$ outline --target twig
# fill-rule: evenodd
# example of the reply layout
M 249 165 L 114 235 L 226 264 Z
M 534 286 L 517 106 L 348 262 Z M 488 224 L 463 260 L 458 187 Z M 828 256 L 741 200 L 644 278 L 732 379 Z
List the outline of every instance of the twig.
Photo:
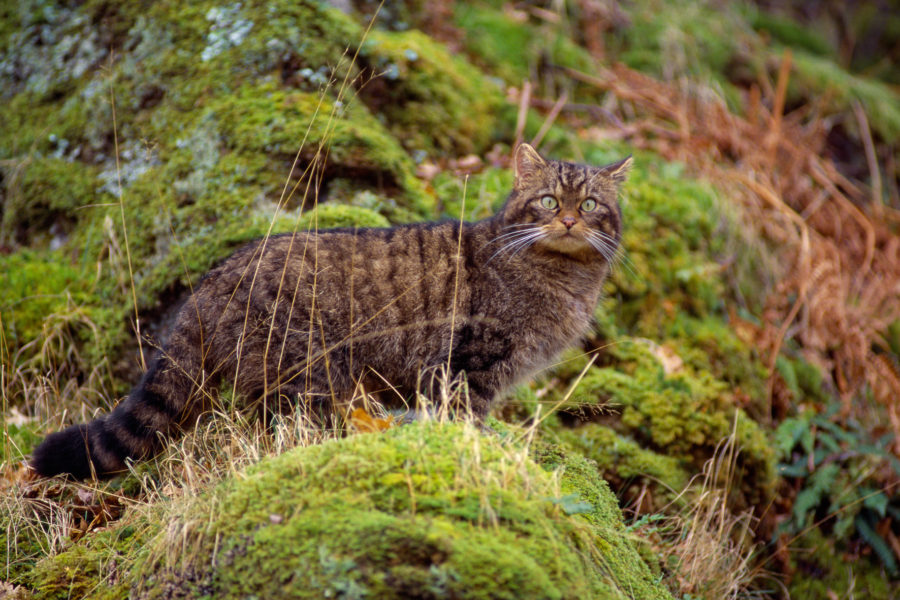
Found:
M 561 112 L 587 112 L 592 118 L 597 119 L 601 117 L 618 127 L 625 127 L 620 118 L 610 111 L 600 106 L 593 104 L 567 102 L 561 108 Z M 556 102 L 548 99 L 540 98 L 532 98 L 529 104 L 533 107 L 547 110 L 551 109 L 555 106 Z
M 527 117 L 527 112 L 530 102 L 532 86 L 530 80 L 524 80 L 519 99 L 519 108 L 517 116 L 517 121 L 515 133 L 515 142 L 512 148 L 513 153 L 522 141 Z
M 532 140 L 531 145 L 537 149 L 539 147 L 542 140 L 554 122 L 568 99 L 568 94 L 565 90 L 563 93 L 552 107 L 547 117 L 538 132 Z
M 872 200 L 875 205 L 879 205 L 883 204 L 882 193 L 882 182 L 871 132 L 865 111 L 861 104 L 857 99 L 852 100 L 852 107 L 858 123 L 860 132 L 860 136 L 863 144 L 870 174 L 872 193 Z
M 866 253 L 861 267 L 856 274 L 858 281 L 862 280 L 870 271 L 875 252 L 876 235 L 874 229 L 868 217 L 859 210 L 837 187 L 826 175 L 824 169 L 819 161 L 815 161 L 811 166 L 810 173 L 815 181 L 827 189 L 838 202 L 857 222 L 864 231 L 866 238 Z
M 790 49 L 786 49 L 783 56 L 779 70 L 773 107 L 771 128 L 769 142 L 770 146 L 769 151 L 770 164 L 775 164 L 776 157 L 775 154 L 781 134 L 782 121 L 787 89 L 787 85 L 789 77 L 792 59 L 792 53 Z

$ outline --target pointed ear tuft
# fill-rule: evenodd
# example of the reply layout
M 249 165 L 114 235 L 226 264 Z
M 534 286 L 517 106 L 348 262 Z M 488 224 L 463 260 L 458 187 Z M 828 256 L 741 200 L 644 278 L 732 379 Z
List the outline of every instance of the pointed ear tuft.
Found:
M 625 181 L 630 170 L 633 164 L 633 157 L 630 155 L 619 161 L 600 168 L 600 173 L 605 177 L 612 180 L 617 185 L 621 185 Z
M 530 145 L 526 143 L 521 143 L 516 149 L 514 161 L 515 165 L 515 174 L 517 182 L 523 178 L 527 178 L 539 172 L 542 168 L 547 166 L 547 161 Z

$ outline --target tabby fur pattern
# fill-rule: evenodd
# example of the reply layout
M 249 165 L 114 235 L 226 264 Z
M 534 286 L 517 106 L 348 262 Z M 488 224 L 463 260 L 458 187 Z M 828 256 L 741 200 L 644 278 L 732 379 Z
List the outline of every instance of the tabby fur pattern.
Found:
M 478 419 L 484 419 L 500 391 L 550 363 L 555 355 L 578 340 L 589 329 L 604 281 L 617 254 L 623 225 L 617 195 L 631 165 L 631 158 L 601 168 L 545 159 L 524 143 L 515 152 L 515 186 L 499 214 L 481 221 L 424 223 L 380 229 L 336 229 L 272 236 L 246 245 L 208 273 L 181 308 L 167 341 L 137 386 L 111 413 L 48 436 L 36 449 L 30 464 L 40 475 L 70 474 L 77 478 L 106 475 L 125 469 L 127 459 L 142 459 L 158 453 L 168 440 L 196 423 L 223 378 L 233 383 L 239 398 L 265 407 L 267 413 L 294 409 L 299 402 L 316 415 L 344 405 L 362 387 L 371 392 L 409 393 L 422 387 L 422 374 L 447 365 L 452 376 L 466 375 L 468 410 Z

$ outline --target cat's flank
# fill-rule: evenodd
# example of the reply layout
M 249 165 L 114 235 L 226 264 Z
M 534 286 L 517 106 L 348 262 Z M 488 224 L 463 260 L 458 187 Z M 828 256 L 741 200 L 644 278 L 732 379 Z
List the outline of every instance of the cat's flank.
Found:
M 161 450 L 167 439 L 192 426 L 209 405 L 222 377 L 232 383 L 241 400 L 284 412 L 301 403 L 317 415 L 349 401 L 361 384 L 368 391 L 392 388 L 403 393 L 418 389 L 423 373 L 447 364 L 453 376 L 464 372 L 468 385 L 468 407 L 477 419 L 485 417 L 499 391 L 539 369 L 586 332 L 621 237 L 621 216 L 616 196 L 631 164 L 631 158 L 600 168 L 545 159 L 525 143 L 515 152 L 515 186 L 499 214 L 475 223 L 446 222 L 417 224 L 383 229 L 339 229 L 274 236 L 248 244 L 208 273 L 180 310 L 168 340 L 137 386 L 109 415 L 49 435 L 35 450 L 30 464 L 40 475 L 70 474 L 82 479 L 125 469 L 126 459 L 143 459 Z

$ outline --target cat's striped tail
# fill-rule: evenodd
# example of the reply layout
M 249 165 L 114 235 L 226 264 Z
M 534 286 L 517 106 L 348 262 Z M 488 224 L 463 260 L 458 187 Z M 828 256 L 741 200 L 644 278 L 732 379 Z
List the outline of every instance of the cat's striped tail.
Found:
M 165 355 L 155 359 L 139 383 L 113 411 L 88 423 L 75 425 L 50 435 L 34 450 L 30 465 L 38 474 L 46 476 L 68 474 L 80 479 L 106 476 L 126 468 L 126 459 L 142 459 L 158 453 L 164 445 L 166 440 L 179 432 L 181 428 L 196 419 L 200 407 L 196 406 L 196 375 L 190 377 L 181 359 L 177 367 Z M 189 369 L 193 373 L 199 373 L 199 369 Z M 187 363 L 200 362 L 188 359 Z

